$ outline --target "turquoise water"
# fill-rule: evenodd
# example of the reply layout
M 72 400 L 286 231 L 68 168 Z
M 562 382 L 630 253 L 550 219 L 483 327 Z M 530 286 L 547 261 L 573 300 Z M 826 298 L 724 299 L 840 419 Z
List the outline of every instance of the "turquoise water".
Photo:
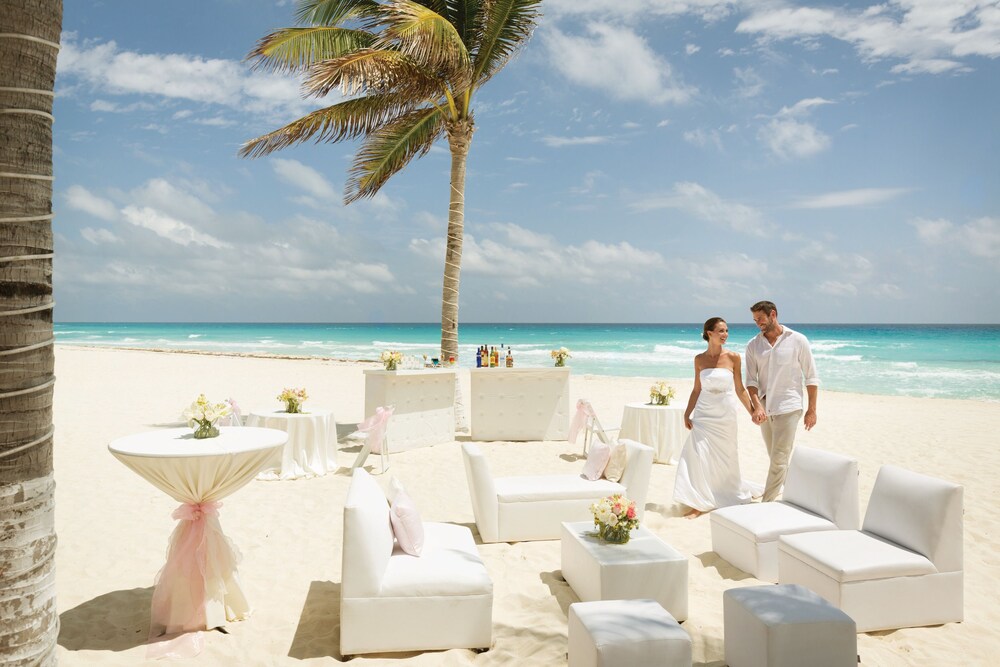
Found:
M 1000 401 L 1000 325 L 863 325 L 789 324 L 810 338 L 823 389 L 885 395 L 902 395 Z M 57 323 L 54 328 L 59 344 L 315 356 L 374 360 L 383 349 L 396 349 L 408 354 L 435 356 L 440 340 L 440 326 L 436 324 Z M 549 350 L 563 345 L 572 351 L 569 363 L 577 373 L 683 379 L 693 374 L 693 356 L 705 348 L 699 324 L 616 325 L 594 324 L 461 324 L 459 365 L 475 366 L 475 350 L 480 344 L 511 346 L 516 366 L 550 366 Z M 751 324 L 730 324 L 729 348 L 740 353 L 758 330 Z

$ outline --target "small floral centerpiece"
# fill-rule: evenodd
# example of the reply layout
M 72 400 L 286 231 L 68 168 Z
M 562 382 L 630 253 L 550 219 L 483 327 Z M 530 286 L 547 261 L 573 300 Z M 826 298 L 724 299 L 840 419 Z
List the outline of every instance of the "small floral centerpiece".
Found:
M 284 388 L 282 392 L 276 397 L 285 404 L 287 413 L 296 414 L 302 412 L 302 405 L 308 398 L 307 391 L 303 388 Z
M 397 370 L 398 365 L 402 360 L 403 356 L 401 352 L 392 350 L 386 350 L 381 353 L 379 360 L 383 362 L 386 370 L 392 371 Z
M 592 504 L 589 508 L 594 517 L 594 523 L 598 530 L 598 536 L 607 543 L 624 544 L 629 541 L 631 530 L 639 526 L 636 510 L 635 503 L 622 494 L 614 494 Z
M 231 412 L 231 406 L 226 402 L 212 403 L 201 393 L 196 400 L 183 412 L 183 416 L 188 419 L 188 426 L 195 428 L 194 438 L 201 439 L 219 436 L 219 431 L 215 424 L 220 418 L 228 416 Z
M 675 391 L 673 387 L 668 385 L 663 381 L 659 381 L 650 387 L 650 403 L 654 405 L 669 405 L 671 400 L 675 395 Z
M 570 351 L 565 347 L 560 347 L 559 349 L 551 351 L 550 355 L 555 361 L 555 367 L 564 367 L 566 359 L 571 357 Z

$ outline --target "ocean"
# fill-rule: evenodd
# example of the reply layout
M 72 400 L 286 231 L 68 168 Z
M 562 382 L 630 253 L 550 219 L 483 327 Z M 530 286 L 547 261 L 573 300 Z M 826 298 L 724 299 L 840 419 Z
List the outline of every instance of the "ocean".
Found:
M 876 394 L 1000 401 L 1000 325 L 918 325 L 788 324 L 809 337 L 824 390 Z M 57 344 L 153 349 L 312 356 L 356 360 L 374 360 L 385 349 L 399 350 L 406 355 L 436 357 L 440 341 L 440 324 L 263 324 L 241 323 L 58 323 L 54 326 Z M 458 365 L 473 367 L 478 345 L 510 346 L 517 366 L 549 366 L 552 362 L 549 351 L 566 346 L 572 354 L 569 364 L 575 373 L 662 378 L 687 378 L 693 375 L 693 356 L 705 348 L 699 324 L 461 324 Z M 729 349 L 741 353 L 758 330 L 751 324 L 730 324 Z

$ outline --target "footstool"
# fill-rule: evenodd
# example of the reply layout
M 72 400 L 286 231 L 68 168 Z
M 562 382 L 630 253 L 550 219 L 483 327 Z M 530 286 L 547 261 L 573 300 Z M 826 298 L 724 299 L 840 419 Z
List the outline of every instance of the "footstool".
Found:
M 632 531 L 630 541 L 625 544 L 607 544 L 596 536 L 594 522 L 563 522 L 561 528 L 561 569 L 563 577 L 582 601 L 653 598 L 679 622 L 688 618 L 688 558 L 677 551 L 643 526 Z
M 845 667 L 857 666 L 857 637 L 855 620 L 814 592 L 802 586 L 785 584 L 728 589 L 723 594 L 725 659 L 729 667 Z
M 690 667 L 692 663 L 691 639 L 674 618 L 655 601 L 650 599 L 612 600 L 574 603 L 569 606 L 568 628 L 569 648 L 568 659 L 570 667 Z

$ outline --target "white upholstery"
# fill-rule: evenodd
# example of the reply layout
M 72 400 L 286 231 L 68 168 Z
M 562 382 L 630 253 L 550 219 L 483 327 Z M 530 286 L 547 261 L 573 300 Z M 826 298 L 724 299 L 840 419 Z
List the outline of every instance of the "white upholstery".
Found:
M 856 460 L 826 451 L 799 446 L 795 450 L 790 462 L 782 499 L 776 502 L 728 506 L 715 510 L 710 515 L 713 551 L 731 564 L 763 581 L 778 582 L 778 536 L 804 532 L 860 528 L 858 500 L 858 469 Z
M 595 528 L 592 522 L 562 523 L 561 546 L 561 569 L 563 577 L 582 601 L 621 599 L 653 599 L 680 622 L 688 618 L 688 559 L 643 526 L 634 529 L 627 544 L 607 544 L 595 536 Z
M 593 520 L 588 508 L 594 501 L 615 493 L 623 493 L 636 503 L 637 513 L 641 521 L 647 496 L 653 453 L 650 447 L 631 441 L 623 441 L 628 449 L 626 468 L 619 483 L 603 480 L 589 481 L 579 475 L 548 475 L 493 478 L 484 455 L 475 443 L 464 443 L 462 449 L 475 519 L 482 541 L 488 543 L 559 539 L 561 522 Z
M 389 521 L 389 508 L 383 491 L 365 469 L 356 469 L 344 504 L 343 558 L 341 584 L 341 653 L 346 656 L 363 653 L 489 647 L 492 640 L 492 583 L 479 555 L 470 530 L 462 526 L 424 522 L 424 547 L 419 557 L 408 555 L 395 545 Z
M 365 382 L 365 418 L 374 415 L 377 407 L 391 405 L 395 406 L 395 412 L 386 429 L 386 438 L 392 452 L 399 452 L 432 445 L 453 442 L 455 435 L 455 371 L 444 369 L 431 369 L 388 371 L 376 369 L 364 370 Z
M 961 486 L 885 464 L 878 472 L 862 531 L 835 531 L 782 536 L 779 540 L 779 578 L 782 583 L 797 583 L 809 587 L 854 618 L 860 632 L 944 623 L 963 620 L 963 529 L 962 525 L 963 495 Z
M 800 586 L 790 585 L 769 585 L 729 589 L 723 594 L 725 659 L 729 667 L 854 667 L 857 663 L 857 640 L 855 624 L 851 617 L 836 608 L 814 592 Z
M 691 639 L 672 616 L 653 599 L 615 600 L 575 603 L 570 605 L 568 619 L 569 667 L 690 667 L 692 663 Z

